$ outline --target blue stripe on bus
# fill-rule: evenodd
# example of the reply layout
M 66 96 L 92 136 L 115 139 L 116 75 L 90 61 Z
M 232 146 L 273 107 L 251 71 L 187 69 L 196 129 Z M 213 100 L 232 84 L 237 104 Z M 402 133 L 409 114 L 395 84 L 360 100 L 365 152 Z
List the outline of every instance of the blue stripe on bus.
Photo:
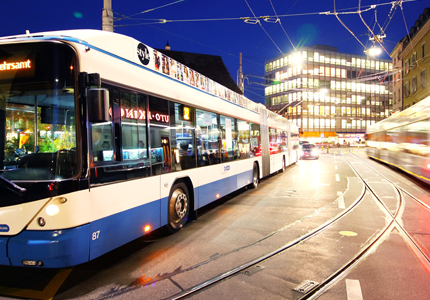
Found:
M 247 185 L 248 181 L 252 179 L 252 171 L 248 171 L 235 175 L 201 186 L 197 188 L 198 192 L 198 207 L 196 208 L 200 208 L 214 201 L 215 200 L 227 195 Z
M 72 266 L 83 263 L 88 261 L 89 255 L 89 247 L 90 225 L 87 224 L 82 226 L 70 229 L 47 231 L 32 231 L 28 230 L 24 231 L 18 235 L 10 238 L 8 245 L 8 252 L 11 265 L 16 266 L 23 266 L 22 261 L 26 260 L 43 261 L 43 267 L 50 268 L 60 268 Z
M 8 257 L 7 256 L 7 244 L 9 237 L 0 237 L 0 265 L 10 265 L 10 262 Z
M 243 172 L 238 174 L 237 177 L 237 185 L 238 189 L 247 185 L 251 183 L 252 183 L 253 169 L 248 170 L 250 171 Z
M 90 260 L 95 258 L 138 238 L 145 234 L 144 229 L 148 224 L 152 230 L 160 227 L 160 211 L 161 201 L 158 200 L 107 217 L 91 222 L 91 227 Z

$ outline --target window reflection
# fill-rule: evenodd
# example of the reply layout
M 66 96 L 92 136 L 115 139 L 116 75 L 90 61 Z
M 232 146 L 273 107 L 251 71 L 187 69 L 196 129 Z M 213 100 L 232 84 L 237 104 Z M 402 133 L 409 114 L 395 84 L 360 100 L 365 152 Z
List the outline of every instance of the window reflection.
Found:
M 194 142 L 195 138 L 194 109 L 188 106 L 172 103 L 170 107 L 171 133 L 172 157 L 172 171 L 177 171 L 184 170 L 197 167 L 196 166 L 195 143 Z
M 198 165 L 201 166 L 216 164 L 221 163 L 221 157 L 220 153 L 222 141 L 219 129 L 219 119 L 216 113 L 209 112 L 198 109 L 196 111 L 196 118 L 197 126 L 196 130 L 198 153 Z

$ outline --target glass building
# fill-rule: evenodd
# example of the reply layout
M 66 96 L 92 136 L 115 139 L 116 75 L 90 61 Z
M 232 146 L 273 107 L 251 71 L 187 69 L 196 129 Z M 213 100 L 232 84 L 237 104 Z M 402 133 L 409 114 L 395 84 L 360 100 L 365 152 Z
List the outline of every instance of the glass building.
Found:
M 337 52 L 337 48 L 319 45 L 304 47 L 266 62 L 265 67 L 266 86 L 265 91 L 265 104 L 269 109 L 287 117 L 300 128 L 300 138 L 314 142 L 355 143 L 363 140 L 366 127 L 389 116 L 392 110 L 392 94 L 388 88 L 392 78 L 392 61 L 388 59 L 379 59 L 363 56 Z

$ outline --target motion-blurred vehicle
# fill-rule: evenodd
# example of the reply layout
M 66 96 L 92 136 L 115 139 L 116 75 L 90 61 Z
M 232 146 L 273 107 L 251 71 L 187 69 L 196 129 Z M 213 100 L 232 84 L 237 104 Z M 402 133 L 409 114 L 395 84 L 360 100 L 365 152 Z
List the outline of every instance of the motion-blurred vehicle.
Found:
M 366 152 L 368 157 L 397 168 L 402 171 L 417 178 L 427 184 L 430 184 L 430 97 L 427 97 L 412 106 L 381 121 L 373 125 L 367 127 L 366 136 Z
M 299 144 L 300 146 L 304 144 L 309 144 L 309 141 L 299 141 Z
M 299 158 L 302 159 L 306 159 L 310 158 L 317 159 L 319 158 L 319 151 L 316 145 L 314 144 L 307 143 L 302 145 L 300 150 L 299 151 Z
M 362 147 L 362 148 L 366 147 L 366 145 L 364 141 L 362 141 L 357 143 L 353 143 L 349 146 L 354 147 Z

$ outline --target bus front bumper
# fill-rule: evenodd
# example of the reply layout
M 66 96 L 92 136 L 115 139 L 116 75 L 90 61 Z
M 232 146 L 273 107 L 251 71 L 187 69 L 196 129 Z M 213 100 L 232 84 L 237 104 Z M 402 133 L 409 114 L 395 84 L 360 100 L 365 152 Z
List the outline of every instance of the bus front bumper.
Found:
M 89 261 L 90 224 L 76 227 L 77 228 L 49 231 L 36 231 L 26 230 L 15 236 L 11 237 L 0 237 L 0 265 L 23 266 L 28 266 L 48 268 L 62 268 L 77 265 Z

